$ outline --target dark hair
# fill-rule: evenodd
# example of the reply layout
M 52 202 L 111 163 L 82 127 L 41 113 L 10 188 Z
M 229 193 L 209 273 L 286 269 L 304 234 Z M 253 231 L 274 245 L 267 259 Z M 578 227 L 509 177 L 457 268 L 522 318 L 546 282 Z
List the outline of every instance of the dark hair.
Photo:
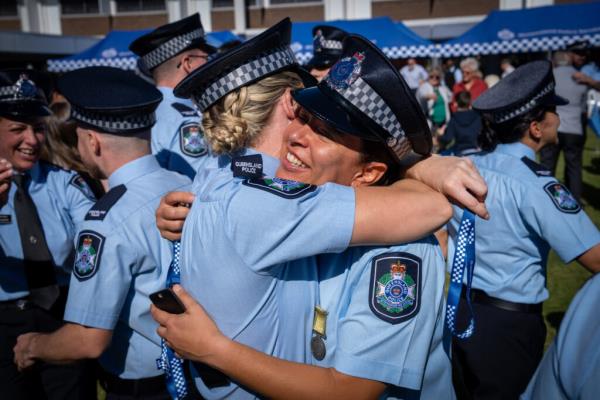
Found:
M 363 162 L 367 163 L 370 162 L 381 162 L 387 165 L 387 172 L 372 186 L 388 186 L 400 179 L 400 165 L 390 153 L 389 149 L 384 143 L 376 141 L 371 141 L 363 140 L 362 154 L 363 156 Z
M 471 96 L 470 92 L 465 90 L 460 92 L 456 95 L 456 99 L 457 105 L 460 108 L 468 108 L 471 104 Z
M 484 115 L 481 133 L 478 138 L 479 145 L 485 151 L 493 151 L 499 143 L 513 143 L 522 139 L 525 134 L 529 129 L 531 122 L 541 122 L 545 117 L 546 112 L 553 111 L 553 107 L 540 106 L 518 117 L 502 123 L 495 123 L 491 122 L 491 115 Z

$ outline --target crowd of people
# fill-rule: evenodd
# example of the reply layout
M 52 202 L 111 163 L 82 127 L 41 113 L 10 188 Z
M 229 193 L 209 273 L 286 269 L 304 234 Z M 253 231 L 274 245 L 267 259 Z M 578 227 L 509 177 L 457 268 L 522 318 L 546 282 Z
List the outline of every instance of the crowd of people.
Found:
M 544 356 L 545 329 L 541 307 L 547 296 L 545 271 L 550 247 L 566 262 L 576 260 L 592 273 L 600 272 L 600 233 L 580 205 L 580 193 L 558 182 L 551 171 L 535 161 L 536 154 L 557 143 L 567 152 L 569 137 L 583 134 L 572 128 L 585 87 L 598 85 L 594 75 L 573 70 L 575 56 L 557 52 L 554 62 L 536 61 L 515 68 L 505 59 L 502 78 L 489 89 L 473 57 L 426 70 L 411 58 L 400 71 L 369 39 L 329 26 L 314 27 L 314 58 L 303 68 L 290 47 L 291 21 L 286 18 L 252 39 L 217 50 L 206 42 L 198 13 L 146 33 L 130 44 L 146 76 L 110 67 L 88 67 L 63 74 L 52 88 L 43 72 L 16 69 L 0 71 L 0 390 L 7 399 L 96 399 L 97 381 L 111 400 L 391 398 L 406 399 L 501 399 L 594 398 L 600 389 L 600 358 L 593 349 L 600 343 L 600 319 L 593 313 L 600 281 L 596 273 L 573 301 L 555 342 Z M 476 267 L 458 278 L 459 295 L 455 304 L 444 294 L 447 260 L 472 260 Z M 475 316 L 469 335 L 457 337 L 453 326 L 467 327 L 471 312 Z M 467 242 L 477 249 L 473 259 L 464 249 Z M 567 185 L 577 185 L 577 178 L 570 175 Z

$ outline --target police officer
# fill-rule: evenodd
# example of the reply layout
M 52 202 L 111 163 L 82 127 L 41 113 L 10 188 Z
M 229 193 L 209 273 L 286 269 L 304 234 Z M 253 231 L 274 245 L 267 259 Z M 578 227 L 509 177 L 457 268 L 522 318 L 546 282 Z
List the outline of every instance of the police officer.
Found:
M 313 364 L 322 368 L 290 363 L 266 356 L 224 337 L 192 298 L 181 289 L 177 289 L 189 310 L 188 331 L 194 338 L 194 348 L 175 347 L 192 358 L 209 362 L 245 386 L 266 397 L 307 398 L 349 398 L 378 397 L 385 392 L 385 397 L 453 398 L 450 362 L 442 347 L 444 260 L 434 239 L 428 238 L 417 242 L 385 248 L 355 247 L 338 254 L 318 256 L 319 303 L 316 303 L 311 336 L 299 339 L 306 343 L 310 340 Z M 398 160 L 405 156 L 413 144 L 390 149 L 387 145 L 403 127 L 413 134 L 415 147 L 426 144 L 430 131 L 418 131 L 419 125 L 426 126 L 426 121 L 397 70 L 377 48 L 364 38 L 352 35 L 345 42 L 344 56 L 318 87 L 295 91 L 293 96 L 303 108 L 298 114 L 302 124 L 295 125 L 284 137 L 284 146 L 289 153 L 283 157 L 278 176 L 308 182 L 322 183 L 327 180 L 354 187 L 392 182 L 398 175 Z M 167 327 L 165 334 L 171 344 L 179 345 L 183 325 L 169 325 L 167 314 L 154 310 L 153 314 Z M 354 94 L 358 89 L 378 106 L 377 110 L 364 106 Z M 301 289 L 312 282 L 296 282 L 295 305 L 306 300 Z M 279 346 L 292 346 L 297 334 L 288 331 Z M 291 271 L 308 267 L 307 259 L 288 264 Z M 299 317 L 282 302 L 281 313 Z M 365 123 L 359 128 L 349 123 L 360 119 Z M 315 222 L 317 230 L 323 229 L 328 222 Z M 282 279 L 298 280 L 299 272 Z M 388 115 L 389 125 L 376 115 Z M 361 168 L 372 173 L 355 173 Z M 298 168 L 305 161 L 311 167 Z M 350 131 L 359 137 L 343 133 Z M 269 233 L 270 221 L 265 227 Z M 279 246 L 286 246 L 285 240 Z
M 348 33 L 338 28 L 327 25 L 319 25 L 314 27 L 312 31 L 313 39 L 313 57 L 306 65 L 312 75 L 319 81 L 324 77 L 332 66 L 338 61 L 342 54 L 344 40 L 348 35 Z
M 153 128 L 151 142 L 152 150 L 163 167 L 186 175 L 192 179 L 195 175 L 196 171 L 210 161 L 211 157 L 203 136 L 200 122 L 201 120 L 192 103 L 186 99 L 177 99 L 173 94 L 173 88 L 192 71 L 205 63 L 210 55 L 217 50 L 206 42 L 199 14 L 197 13 L 178 21 L 158 27 L 151 32 L 136 39 L 128 48 L 140 57 L 144 65 L 151 73 L 156 85 L 163 95 L 163 99 L 156 111 L 157 122 Z
M 45 117 L 51 114 L 44 95 L 27 70 L 0 71 L 0 341 L 1 362 L 0 373 L 0 385 L 3 397 L 14 399 L 47 398 L 52 399 L 83 399 L 95 395 L 95 386 L 86 365 L 58 366 L 41 363 L 37 368 L 21 373 L 13 363 L 13 348 L 17 336 L 34 328 L 43 331 L 53 331 L 61 326 L 67 290 L 76 224 L 83 221 L 85 213 L 96 201 L 90 189 L 79 175 L 39 160 L 46 134 Z
M 482 134 L 482 147 L 488 152 L 472 158 L 490 188 L 486 203 L 493 217 L 490 221 L 476 220 L 476 261 L 471 293 L 476 326 L 474 335 L 469 340 L 454 340 L 453 358 L 458 378 L 455 385 L 458 394 L 464 387 L 464 398 L 517 398 L 527 385 L 542 355 L 546 332 L 542 314 L 542 304 L 549 296 L 545 286 L 547 257 L 550 248 L 554 249 L 565 263 L 576 260 L 591 272 L 600 270 L 600 233 L 565 186 L 558 182 L 549 171 L 535 162 L 535 154 L 546 144 L 556 142 L 559 119 L 555 112 L 555 106 L 565 104 L 565 100 L 555 95 L 551 64 L 546 61 L 535 61 L 520 67 L 482 95 L 473 104 L 473 108 L 483 115 L 485 125 Z M 459 305 L 459 325 L 466 326 L 466 298 Z M 457 209 L 450 225 L 450 234 L 455 235 L 462 213 Z
M 160 198 L 166 191 L 187 187 L 190 181 L 187 177 L 161 168 L 150 152 L 150 130 L 156 119 L 154 112 L 162 97 L 158 90 L 130 72 L 108 67 L 91 67 L 67 73 L 59 81 L 59 88 L 72 105 L 71 116 L 77 123 L 78 146 L 84 162 L 98 179 L 108 179 L 109 191 L 87 212 L 76 239 L 76 253 L 70 290 L 64 318 L 68 323 L 52 334 L 30 333 L 19 337 L 15 350 L 17 363 L 22 369 L 38 359 L 50 362 L 67 362 L 79 359 L 100 357 L 101 371 L 100 381 L 111 398 L 168 399 L 165 380 L 156 363 L 161 354 L 160 341 L 155 332 L 156 326 L 149 316 L 149 294 L 165 287 L 172 246 L 161 238 L 154 224 L 153 214 Z
M 556 399 L 561 400 L 574 399 L 591 400 L 596 398 L 600 392 L 600 353 L 596 350 L 600 349 L 600 320 L 597 307 L 600 301 L 600 274 L 595 274 L 581 289 L 573 299 L 561 323 L 560 328 L 554 341 L 548 349 L 521 399 L 528 400 Z

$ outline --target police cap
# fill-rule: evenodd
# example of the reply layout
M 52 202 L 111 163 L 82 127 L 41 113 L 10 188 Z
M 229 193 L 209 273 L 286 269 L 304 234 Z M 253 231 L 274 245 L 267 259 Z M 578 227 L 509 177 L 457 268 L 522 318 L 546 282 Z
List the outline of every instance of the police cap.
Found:
M 134 53 L 142 58 L 147 68 L 151 70 L 173 57 L 188 49 L 198 48 L 203 50 L 210 54 L 214 53 L 217 49 L 207 43 L 204 36 L 204 30 L 198 13 L 195 14 L 172 23 L 161 26 L 151 32 L 140 37 L 130 44 L 129 49 Z
M 307 68 L 326 68 L 332 66 L 341 57 L 343 40 L 348 36 L 348 33 L 336 27 L 325 25 L 319 25 L 314 27 L 312 31 L 313 37 L 313 57 L 307 64 Z
M 47 99 L 44 92 L 39 86 L 40 80 L 38 79 L 41 75 L 35 71 L 23 69 L 0 70 L 0 116 L 16 120 L 20 120 L 51 115 L 51 111 L 48 107 Z
M 473 109 L 479 112 L 487 119 L 494 123 L 504 123 L 520 116 L 539 106 L 556 106 L 568 104 L 567 100 L 555 94 L 555 82 L 551 62 L 544 60 L 539 60 L 522 65 L 491 88 L 480 95 L 472 104 Z
M 71 118 L 80 125 L 97 131 L 124 135 L 137 133 L 151 128 L 156 121 L 155 110 L 162 99 L 162 94 L 153 86 L 131 72 L 116 68 L 99 66 L 85 68 L 66 73 L 58 81 L 58 88 L 71 104 Z
M 259 35 L 237 46 L 208 62 L 194 71 L 175 87 L 174 93 L 177 97 L 186 98 L 191 98 L 201 113 L 227 94 L 241 87 L 249 85 L 268 76 L 287 70 L 297 72 L 303 80 L 306 86 L 316 84 L 316 80 L 306 71 L 300 67 L 290 46 L 291 32 L 291 20 L 287 17 Z
M 411 154 L 428 155 L 432 148 L 431 133 L 425 116 L 411 91 L 397 69 L 381 51 L 367 39 L 358 35 L 350 35 L 345 40 L 342 58 L 335 64 L 317 87 L 298 90 L 292 93 L 295 100 L 312 114 L 342 132 L 358 136 L 366 140 L 384 142 L 398 161 L 405 161 Z

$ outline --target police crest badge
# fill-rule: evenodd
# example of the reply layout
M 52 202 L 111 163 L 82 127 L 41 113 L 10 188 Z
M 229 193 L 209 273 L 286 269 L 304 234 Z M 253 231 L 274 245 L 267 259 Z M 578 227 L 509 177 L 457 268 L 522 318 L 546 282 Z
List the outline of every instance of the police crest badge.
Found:
M 184 123 L 179 129 L 180 133 L 180 147 L 182 152 L 186 155 L 193 157 L 199 157 L 206 154 L 208 150 L 203 138 L 203 133 L 198 123 L 196 122 Z
M 36 96 L 37 90 L 36 86 L 34 82 L 30 80 L 27 74 L 21 74 L 19 80 L 15 84 L 17 90 L 16 90 L 14 95 L 15 99 L 21 99 L 32 98 Z
M 348 89 L 356 80 L 360 76 L 362 63 L 365 59 L 365 56 L 363 52 L 357 52 L 351 57 L 346 57 L 340 60 L 334 65 L 329 73 L 325 78 L 325 82 L 336 91 Z
M 76 256 L 74 264 L 73 273 L 79 281 L 84 281 L 94 276 L 98 269 L 105 237 L 96 232 L 87 230 L 81 232 L 78 237 L 76 252 Z
M 83 195 L 90 200 L 95 202 L 96 198 L 94 194 L 91 189 L 82 177 L 78 174 L 76 175 L 75 175 L 70 179 L 69 184 L 73 186 L 83 193 Z
M 418 313 L 420 305 L 421 258 L 408 253 L 397 252 L 381 254 L 374 258 L 372 262 L 369 295 L 369 306 L 373 313 L 379 318 L 392 324 L 396 324 L 410 319 Z
M 567 188 L 562 184 L 558 182 L 550 182 L 544 186 L 545 192 L 549 195 L 552 200 L 554 204 L 561 212 L 570 213 L 578 213 L 581 209 L 580 205 Z
M 316 190 L 316 186 L 295 181 L 275 177 L 273 178 L 256 178 L 248 179 L 243 182 L 244 185 L 265 191 L 287 199 L 295 199 L 315 190 Z
M 318 53 L 322 51 L 323 47 L 322 42 L 325 40 L 321 29 L 319 29 L 315 32 L 315 36 L 313 38 L 313 51 L 314 53 Z

